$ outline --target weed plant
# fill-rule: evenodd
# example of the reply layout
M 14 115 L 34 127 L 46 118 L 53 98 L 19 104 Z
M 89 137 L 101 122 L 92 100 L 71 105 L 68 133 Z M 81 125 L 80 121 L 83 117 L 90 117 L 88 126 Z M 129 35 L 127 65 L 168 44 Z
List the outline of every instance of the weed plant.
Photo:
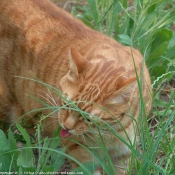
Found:
M 64 162 L 65 157 L 72 159 L 81 166 L 73 172 L 83 172 L 84 174 L 91 175 L 98 164 L 104 168 L 104 173 L 111 175 L 116 174 L 111 160 L 108 154 L 106 143 L 104 139 L 105 134 L 101 128 L 103 127 L 126 144 L 132 152 L 130 165 L 127 171 L 129 175 L 175 175 L 175 131 L 174 127 L 175 123 L 175 92 L 173 86 L 166 90 L 167 85 L 175 81 L 174 77 L 175 69 L 175 35 L 174 37 L 175 4 L 175 0 L 136 0 L 132 1 L 122 0 L 87 0 L 87 4 L 83 6 L 73 6 L 72 11 L 73 15 L 82 20 L 87 25 L 114 38 L 122 44 L 134 47 L 140 50 L 148 67 L 152 81 L 152 85 L 154 93 L 153 98 L 153 107 L 150 115 L 147 119 L 145 112 L 145 106 L 141 96 L 140 101 L 140 110 L 139 121 L 134 121 L 136 128 L 136 134 L 139 135 L 140 141 L 137 146 L 125 141 L 110 125 L 102 121 L 98 122 L 92 121 L 97 125 L 99 136 L 94 138 L 97 144 L 93 146 L 94 141 L 92 139 L 92 144 L 87 147 L 80 145 L 86 149 L 93 156 L 94 160 L 83 165 L 73 158 L 68 155 L 64 152 L 65 148 L 57 147 L 60 143 L 60 138 L 59 134 L 60 128 L 55 132 L 53 138 L 48 138 L 42 139 L 40 135 L 41 129 L 40 122 L 37 126 L 36 130 L 37 140 L 33 142 L 24 128 L 17 123 L 16 126 L 23 138 L 24 144 L 22 148 L 17 148 L 17 136 L 9 129 L 7 136 L 0 130 L 0 172 L 15 172 L 22 174 L 27 171 L 37 174 L 37 172 L 55 172 L 59 171 Z M 56 94 L 66 102 L 72 109 L 80 112 L 85 120 L 91 119 L 88 114 L 81 110 L 76 106 L 76 102 L 69 101 L 60 91 L 44 83 L 37 80 L 26 79 L 29 81 L 37 81 L 47 87 L 51 92 Z M 60 108 L 67 108 L 67 105 L 59 106 L 51 106 L 45 101 L 31 97 L 44 105 L 44 109 L 37 109 L 38 112 L 49 108 L 53 112 L 59 112 Z M 140 80 L 138 79 L 139 88 L 141 95 L 142 89 Z M 38 151 L 38 159 L 33 152 L 36 148 Z M 162 94 L 166 92 L 164 100 Z M 91 128 L 92 133 L 96 134 Z M 17 77 L 21 79 L 26 77 Z M 49 116 L 43 116 L 43 119 Z M 77 142 L 75 139 L 71 141 Z

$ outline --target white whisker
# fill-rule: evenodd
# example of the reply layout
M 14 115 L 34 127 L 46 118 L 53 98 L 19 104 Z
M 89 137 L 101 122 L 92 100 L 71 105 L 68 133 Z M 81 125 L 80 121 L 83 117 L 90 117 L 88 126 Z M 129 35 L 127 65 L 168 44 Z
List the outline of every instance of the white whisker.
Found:
M 51 101 L 47 98 L 44 96 L 40 94 L 38 95 L 43 98 L 46 102 L 52 106 L 56 106 L 54 105 L 56 104 L 52 103 L 52 101 Z M 46 95 L 48 96 L 47 93 Z
M 55 100 L 50 90 L 47 88 L 48 92 L 49 92 L 50 96 L 49 96 L 55 105 L 56 106 L 58 107 L 58 105 Z M 46 95 L 48 95 L 47 93 Z
M 45 94 L 45 97 L 40 94 L 40 96 L 48 102 L 50 103 L 48 104 L 51 104 L 53 106 L 58 106 L 56 107 L 60 106 L 56 103 L 56 101 L 53 96 L 49 89 L 47 87 L 48 93 L 46 93 L 46 92 L 42 90 L 41 92 Z M 47 99 L 47 97 L 48 97 L 48 98 Z M 49 99 L 50 99 L 50 100 L 49 101 Z

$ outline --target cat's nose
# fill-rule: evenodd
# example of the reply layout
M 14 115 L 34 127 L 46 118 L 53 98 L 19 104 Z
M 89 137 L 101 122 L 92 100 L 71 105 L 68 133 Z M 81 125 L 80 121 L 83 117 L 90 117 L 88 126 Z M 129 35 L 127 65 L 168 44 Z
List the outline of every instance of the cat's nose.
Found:
M 74 127 L 76 123 L 77 122 L 73 119 L 71 118 L 73 117 L 68 117 L 64 122 L 63 124 L 65 129 L 70 130 L 72 130 Z
M 67 122 L 67 121 L 63 124 L 65 129 L 68 130 L 72 130 L 73 128 L 73 124 L 69 122 Z
M 64 129 L 67 130 L 71 130 L 71 128 L 68 128 L 68 127 L 64 125 Z

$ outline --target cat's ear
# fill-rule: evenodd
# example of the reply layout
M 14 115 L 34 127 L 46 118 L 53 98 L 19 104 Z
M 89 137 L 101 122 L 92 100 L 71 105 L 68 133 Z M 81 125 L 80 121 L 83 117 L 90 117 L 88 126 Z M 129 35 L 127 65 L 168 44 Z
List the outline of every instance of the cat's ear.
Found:
M 130 101 L 132 94 L 132 93 L 137 85 L 137 81 L 136 78 L 132 78 L 130 79 L 129 79 L 125 81 L 122 82 L 122 88 L 120 85 L 120 89 L 114 94 L 107 98 L 104 102 L 106 105 L 114 105 L 126 103 Z
M 81 73 L 86 67 L 88 63 L 88 61 L 84 59 L 84 58 L 76 49 L 70 48 L 68 52 L 69 66 L 69 70 L 68 77 L 71 81 L 75 81 L 78 77 L 79 73 Z
M 89 62 L 85 59 L 84 58 L 76 49 L 72 48 L 70 48 L 69 51 L 68 55 L 69 61 L 70 70 L 75 71 L 77 71 L 77 73 L 81 73 L 86 67 L 88 63 Z

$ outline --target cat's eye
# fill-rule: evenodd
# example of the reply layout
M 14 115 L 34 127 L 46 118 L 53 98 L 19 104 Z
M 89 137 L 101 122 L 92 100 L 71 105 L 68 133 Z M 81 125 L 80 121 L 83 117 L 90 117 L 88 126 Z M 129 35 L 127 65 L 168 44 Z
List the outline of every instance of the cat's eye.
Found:
M 125 114 L 126 113 L 122 113 L 121 116 L 124 116 Z

